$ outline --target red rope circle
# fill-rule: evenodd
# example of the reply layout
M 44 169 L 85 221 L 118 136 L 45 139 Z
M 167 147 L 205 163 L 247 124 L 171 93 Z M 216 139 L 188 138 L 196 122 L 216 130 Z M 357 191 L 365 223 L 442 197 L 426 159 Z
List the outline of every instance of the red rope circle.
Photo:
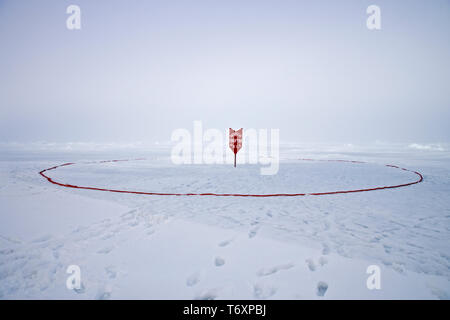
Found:
M 242 194 L 236 193 L 237 194 L 204 193 L 171 193 L 149 192 L 132 191 L 81 186 L 61 183 L 54 180 L 45 174 L 45 172 L 65 166 L 73 165 L 76 163 L 66 163 L 45 169 L 39 172 L 39 174 L 51 183 L 62 187 L 80 189 L 100 191 L 145 195 L 176 196 L 207 196 L 252 197 L 281 197 L 304 196 L 311 195 L 315 196 L 324 195 L 340 194 L 362 192 L 381 190 L 405 187 L 419 183 L 423 181 L 423 177 L 421 173 L 403 168 L 393 165 L 385 165 L 385 166 L 402 170 L 414 173 L 418 176 L 418 179 L 412 182 L 396 185 L 350 190 L 344 190 L 327 192 L 309 193 L 289 193 L 267 194 Z M 326 160 L 304 159 L 299 159 L 297 160 L 310 161 L 348 162 L 351 163 L 368 163 L 362 161 L 340 160 Z M 95 162 L 88 162 L 91 163 L 100 163 L 115 162 L 139 160 L 146 160 L 141 158 L 140 159 L 110 160 Z

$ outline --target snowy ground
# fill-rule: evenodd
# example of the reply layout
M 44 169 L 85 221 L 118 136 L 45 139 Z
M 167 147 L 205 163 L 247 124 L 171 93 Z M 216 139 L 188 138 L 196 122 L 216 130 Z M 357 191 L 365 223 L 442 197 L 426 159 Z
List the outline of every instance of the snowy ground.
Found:
M 283 145 L 279 174 L 272 176 L 259 176 L 259 166 L 243 165 L 235 169 L 227 165 L 175 166 L 169 161 L 170 149 L 166 147 L 70 145 L 0 145 L 0 299 L 32 298 L 37 299 L 129 299 L 380 299 L 450 299 L 450 151 L 448 145 L 391 145 L 379 143 L 368 147 L 313 145 Z M 393 164 L 420 171 L 425 176 L 422 183 L 404 188 L 361 193 L 320 196 L 265 198 L 147 196 L 63 188 L 49 183 L 37 174 L 41 170 L 66 162 L 78 162 L 74 165 L 48 172 L 54 180 L 80 185 L 152 192 L 282 193 L 319 192 L 397 184 L 416 180 L 415 174 L 382 166 Z M 66 267 L 74 264 L 81 267 L 82 289 L 75 291 L 66 289 Z M 367 290 L 368 265 L 378 265 L 381 269 L 381 290 Z M 298 158 L 363 160 L 370 164 L 297 161 Z M 96 164 L 82 164 L 86 161 L 146 157 L 145 161 Z

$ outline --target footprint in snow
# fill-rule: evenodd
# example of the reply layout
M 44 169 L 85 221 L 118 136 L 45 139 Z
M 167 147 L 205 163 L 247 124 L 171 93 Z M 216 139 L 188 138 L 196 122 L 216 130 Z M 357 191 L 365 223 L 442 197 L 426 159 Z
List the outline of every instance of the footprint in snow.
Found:
M 314 259 L 308 259 L 307 258 L 306 263 L 310 271 L 315 271 L 317 267 L 314 261 L 312 260 Z
M 195 272 L 195 273 L 188 277 L 186 281 L 186 285 L 190 287 L 195 286 L 200 280 L 200 276 L 199 272 Z
M 99 300 L 107 300 L 111 298 L 112 293 L 112 289 L 109 285 L 105 285 L 105 286 L 101 288 L 97 294 L 96 299 Z
M 321 256 L 318 260 L 317 264 L 312 258 L 310 258 L 305 260 L 306 263 L 310 271 L 316 271 L 319 265 L 320 266 L 322 267 L 328 263 L 328 261 L 325 257 Z
M 324 296 L 328 288 L 328 284 L 322 281 L 320 281 L 317 285 L 317 296 Z
M 254 285 L 253 290 L 254 297 L 257 299 L 267 299 L 273 296 L 276 292 L 276 288 L 274 287 L 268 286 L 264 286 L 259 284 L 255 284 L 257 285 Z
M 44 243 L 49 241 L 52 237 L 51 235 L 45 235 L 43 236 L 42 236 L 33 240 L 32 242 L 35 243 Z
M 204 292 L 194 298 L 194 300 L 213 300 L 217 298 L 218 294 L 216 289 L 212 289 Z
M 124 221 L 128 221 L 134 218 L 136 215 L 137 210 L 135 209 L 132 210 L 121 215 L 121 220 Z
M 224 247 L 229 245 L 232 241 L 230 238 L 229 240 L 225 240 L 219 243 L 218 246 L 220 247 Z
M 224 265 L 225 264 L 225 260 L 224 259 L 220 257 L 216 257 L 215 260 L 215 266 L 219 267 Z
M 7 255 L 15 252 L 15 250 L 13 249 L 9 249 L 10 248 L 6 249 L 2 249 L 0 250 L 0 254 L 5 255 Z
M 105 247 L 97 251 L 98 254 L 106 254 L 110 253 L 113 249 L 113 247 L 111 246 L 107 246 L 109 247 Z
M 85 293 L 85 286 L 83 282 L 81 282 L 80 287 L 81 288 L 75 288 L 72 290 L 78 294 L 82 294 Z
M 127 224 L 129 225 L 127 226 L 134 227 L 139 225 L 139 222 L 136 220 L 133 221 Z
M 266 268 L 260 269 L 257 273 L 257 275 L 261 277 L 271 275 L 279 271 L 283 270 L 287 270 L 295 266 L 294 265 L 293 263 L 287 263 L 289 264 L 284 264 L 275 266 L 270 268 Z
M 260 224 L 259 223 L 259 221 L 257 220 L 255 220 L 251 222 L 250 225 L 253 226 Z
M 256 236 L 258 229 L 259 228 L 255 228 L 251 230 L 250 231 L 248 235 L 250 239 L 251 238 L 252 238 Z
M 105 271 L 108 277 L 108 278 L 112 279 L 116 278 L 117 274 L 117 270 L 116 267 L 112 266 L 109 266 L 105 268 Z

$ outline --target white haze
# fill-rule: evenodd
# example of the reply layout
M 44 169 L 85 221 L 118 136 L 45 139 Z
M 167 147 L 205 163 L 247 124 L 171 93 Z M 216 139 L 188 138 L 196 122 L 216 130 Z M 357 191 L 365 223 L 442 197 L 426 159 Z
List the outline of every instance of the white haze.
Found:
M 123 143 L 168 141 L 172 131 L 178 128 L 192 129 L 193 120 L 201 120 L 205 128 L 280 128 L 280 140 L 288 142 L 318 141 L 353 143 L 384 141 L 412 143 L 439 143 L 449 141 L 450 97 L 448 91 L 450 63 L 450 6 L 448 1 L 377 1 L 382 13 L 382 31 L 369 31 L 366 27 L 366 9 L 370 1 L 76 1 L 82 12 L 82 31 L 69 31 L 66 27 L 66 9 L 73 1 L 0 1 L 0 141 L 9 142 L 49 141 L 54 142 L 118 142 Z

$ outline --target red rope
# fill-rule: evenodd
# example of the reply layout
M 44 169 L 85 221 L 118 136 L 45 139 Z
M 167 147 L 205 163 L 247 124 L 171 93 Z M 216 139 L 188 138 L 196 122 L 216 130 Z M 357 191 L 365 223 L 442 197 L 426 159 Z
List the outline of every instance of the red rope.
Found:
M 289 193 L 267 194 L 240 194 L 238 193 L 234 194 L 222 193 L 224 194 L 216 193 L 171 193 L 149 192 L 132 191 L 81 186 L 61 183 L 54 180 L 45 174 L 45 172 L 56 169 L 60 167 L 72 165 L 76 163 L 65 163 L 49 168 L 45 169 L 39 172 L 39 174 L 53 184 L 64 187 L 70 188 L 90 190 L 132 194 L 145 195 L 176 196 L 201 196 L 246 197 L 284 197 L 301 196 L 312 195 L 316 196 L 323 195 L 340 194 L 362 192 L 396 188 L 404 187 L 416 184 L 423 181 L 423 177 L 421 173 L 403 168 L 393 165 L 384 165 L 386 166 L 414 173 L 418 176 L 418 179 L 412 182 L 396 185 L 377 187 L 362 189 L 348 190 L 314 193 Z M 367 163 L 362 161 L 340 160 L 325 160 L 303 159 L 298 160 L 311 161 L 347 162 L 352 163 Z M 126 159 L 124 160 L 108 160 L 97 162 L 87 162 L 90 163 L 103 163 L 112 162 L 131 161 Z M 146 160 L 142 158 L 137 159 L 131 159 L 134 160 Z

